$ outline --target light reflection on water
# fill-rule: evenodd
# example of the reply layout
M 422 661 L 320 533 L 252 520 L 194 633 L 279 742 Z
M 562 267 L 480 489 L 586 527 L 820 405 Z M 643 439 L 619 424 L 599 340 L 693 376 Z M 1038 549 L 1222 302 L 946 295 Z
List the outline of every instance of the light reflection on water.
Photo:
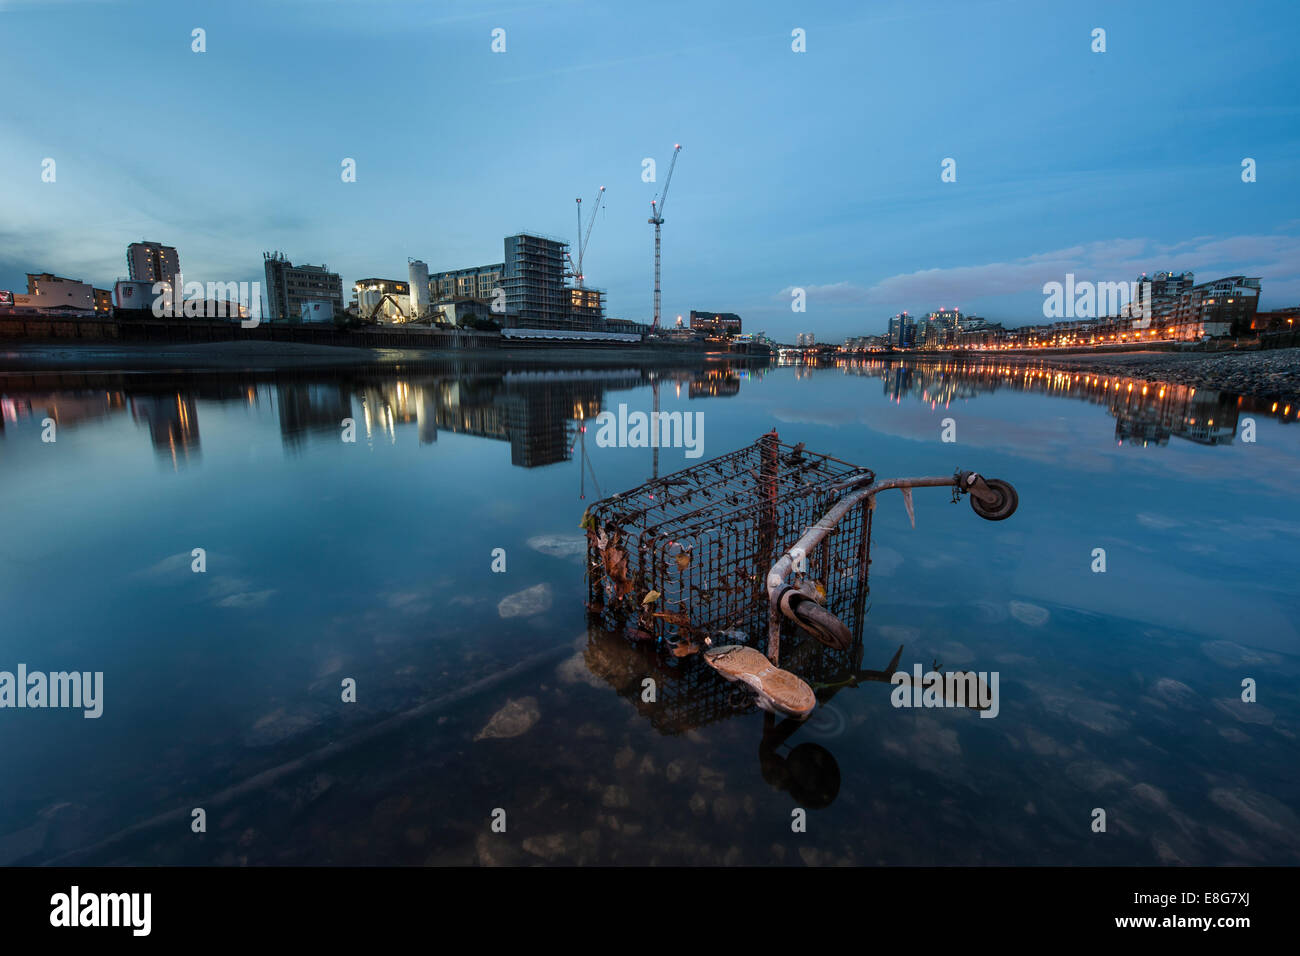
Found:
M 1300 528 L 1293 478 L 1300 452 L 1282 409 L 1168 383 L 1000 368 L 905 368 L 874 362 L 836 368 L 558 371 L 441 367 L 240 375 L 51 375 L 0 380 L 5 636 L 0 668 L 104 670 L 105 715 L 94 722 L 68 711 L 0 710 L 6 777 L 0 792 L 0 862 L 54 860 L 177 809 L 152 828 L 72 859 L 91 862 L 350 863 L 492 862 L 709 863 L 1300 863 L 1296 603 L 1291 560 Z M 1006 523 L 983 523 L 941 491 L 917 491 L 915 531 L 898 499 L 881 499 L 873 529 L 870 614 L 849 661 L 822 660 L 818 644 L 802 652 L 824 706 L 804 727 L 770 719 L 733 689 L 693 690 L 693 662 L 666 664 L 648 649 L 587 628 L 580 514 L 599 495 L 640 485 L 652 470 L 650 449 L 600 447 L 579 424 L 620 403 L 648 412 L 656 389 L 663 411 L 703 411 L 705 456 L 736 449 L 768 431 L 891 477 L 973 468 L 1016 484 L 1021 509 Z M 889 685 L 860 676 L 885 665 L 902 644 L 901 667 L 931 663 L 1001 674 L 1000 715 L 892 708 Z M 688 690 L 655 709 L 640 700 L 641 676 L 657 672 Z M 335 750 L 244 792 L 222 791 L 334 743 Z M 215 796 L 206 836 L 190 835 L 188 810 Z M 359 740 L 379 719 L 428 706 L 392 732 Z M 692 464 L 679 449 L 661 449 L 661 474 Z M 502 724 L 513 736 L 479 736 L 512 700 Z M 495 807 L 507 809 L 507 834 L 488 831 Z M 790 832 L 794 808 L 808 809 L 808 833 Z M 357 703 L 340 703 L 342 679 L 357 680 Z M 1257 681 L 1259 702 L 1239 701 L 1244 678 Z M 207 573 L 191 572 L 192 548 L 206 549 Z M 1107 810 L 1107 834 L 1090 831 L 1095 807 Z M 493 548 L 506 549 L 506 573 L 491 571 Z M 57 442 L 41 442 L 44 418 L 57 422 Z M 356 443 L 340 440 L 343 419 L 355 420 Z M 1092 573 L 1096 548 L 1106 550 L 1107 573 Z M 946 418 L 955 422 L 956 443 L 939 440 Z M 1239 440 L 1249 417 L 1256 441 Z

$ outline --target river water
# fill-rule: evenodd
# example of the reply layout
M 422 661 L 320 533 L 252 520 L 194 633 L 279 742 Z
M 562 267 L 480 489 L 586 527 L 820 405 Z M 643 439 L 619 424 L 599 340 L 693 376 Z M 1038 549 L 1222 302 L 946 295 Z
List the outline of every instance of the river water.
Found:
M 0 708 L 0 863 L 327 864 L 1203 864 L 1300 862 L 1300 676 L 1293 557 L 1300 542 L 1300 437 L 1281 408 L 1159 382 L 986 365 L 916 367 L 867 362 L 820 368 L 645 370 L 434 365 L 261 373 L 52 374 L 0 377 L 0 482 L 0 672 L 103 672 L 99 718 L 75 708 Z M 742 448 L 775 427 L 783 441 L 871 468 L 882 478 L 977 470 L 1015 485 L 1020 508 L 1008 521 L 984 522 L 942 488 L 916 490 L 914 529 L 898 492 L 880 495 L 872 524 L 869 608 L 847 667 L 792 639 L 794 665 L 814 682 L 821 706 L 802 726 L 770 717 L 692 658 L 677 662 L 589 623 L 582 514 L 594 500 L 641 485 L 656 467 L 649 447 L 608 447 L 592 421 L 602 411 L 650 412 L 656 391 L 662 411 L 691 414 L 701 444 L 659 450 L 660 475 Z M 997 716 L 960 708 L 894 706 L 894 688 L 863 673 L 884 668 L 901 645 L 900 666 L 997 674 Z M 656 702 L 641 699 L 646 675 L 663 689 Z

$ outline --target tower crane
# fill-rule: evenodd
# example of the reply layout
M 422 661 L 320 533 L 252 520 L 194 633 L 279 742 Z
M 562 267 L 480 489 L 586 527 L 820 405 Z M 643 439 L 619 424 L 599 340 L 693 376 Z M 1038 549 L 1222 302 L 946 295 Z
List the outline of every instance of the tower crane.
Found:
M 601 204 L 606 187 L 601 186 L 592 206 L 592 212 L 584 235 L 582 224 L 582 201 L 580 197 L 575 199 L 577 210 L 578 230 L 577 259 L 575 264 L 572 255 L 568 256 L 572 273 L 575 279 L 576 288 L 582 289 L 584 284 L 583 261 L 595 220 Z
M 675 144 L 672 158 L 663 189 L 656 200 L 652 200 L 652 217 L 647 221 L 655 226 L 655 275 L 652 331 L 658 331 L 660 327 L 661 287 L 660 279 L 661 273 L 661 227 L 664 221 L 663 212 L 670 183 L 678 154 L 682 148 L 680 144 Z

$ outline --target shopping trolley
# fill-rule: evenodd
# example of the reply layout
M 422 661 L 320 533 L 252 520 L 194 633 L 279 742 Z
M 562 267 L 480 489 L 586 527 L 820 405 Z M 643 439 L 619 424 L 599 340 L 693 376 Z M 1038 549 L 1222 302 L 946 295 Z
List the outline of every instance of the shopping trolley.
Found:
M 593 503 L 582 518 L 588 541 L 589 612 L 606 628 L 663 647 L 675 657 L 687 657 L 720 644 L 745 644 L 758 634 L 771 664 L 778 665 L 782 619 L 789 619 L 829 647 L 842 651 L 859 635 L 867 587 L 871 525 L 877 493 L 899 488 L 911 515 L 913 487 L 951 487 L 954 500 L 968 494 L 974 511 L 987 520 L 1003 520 L 1014 512 L 1019 501 L 1011 484 L 960 470 L 949 476 L 879 480 L 872 470 L 781 442 L 773 430 L 751 445 Z

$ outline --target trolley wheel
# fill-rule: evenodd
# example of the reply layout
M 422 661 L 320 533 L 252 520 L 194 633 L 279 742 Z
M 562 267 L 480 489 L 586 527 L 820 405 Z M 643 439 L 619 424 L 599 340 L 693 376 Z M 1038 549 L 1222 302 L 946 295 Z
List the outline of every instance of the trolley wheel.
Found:
M 823 644 L 836 650 L 847 650 L 852 644 L 852 635 L 848 628 L 833 614 L 811 599 L 805 599 L 792 604 L 795 623 L 812 634 Z
M 1013 486 L 1007 482 L 999 479 L 984 479 L 988 489 L 998 497 L 996 502 L 989 504 L 974 494 L 969 496 L 972 509 L 982 518 L 992 521 L 1004 520 L 1016 511 L 1018 504 L 1018 495 Z

